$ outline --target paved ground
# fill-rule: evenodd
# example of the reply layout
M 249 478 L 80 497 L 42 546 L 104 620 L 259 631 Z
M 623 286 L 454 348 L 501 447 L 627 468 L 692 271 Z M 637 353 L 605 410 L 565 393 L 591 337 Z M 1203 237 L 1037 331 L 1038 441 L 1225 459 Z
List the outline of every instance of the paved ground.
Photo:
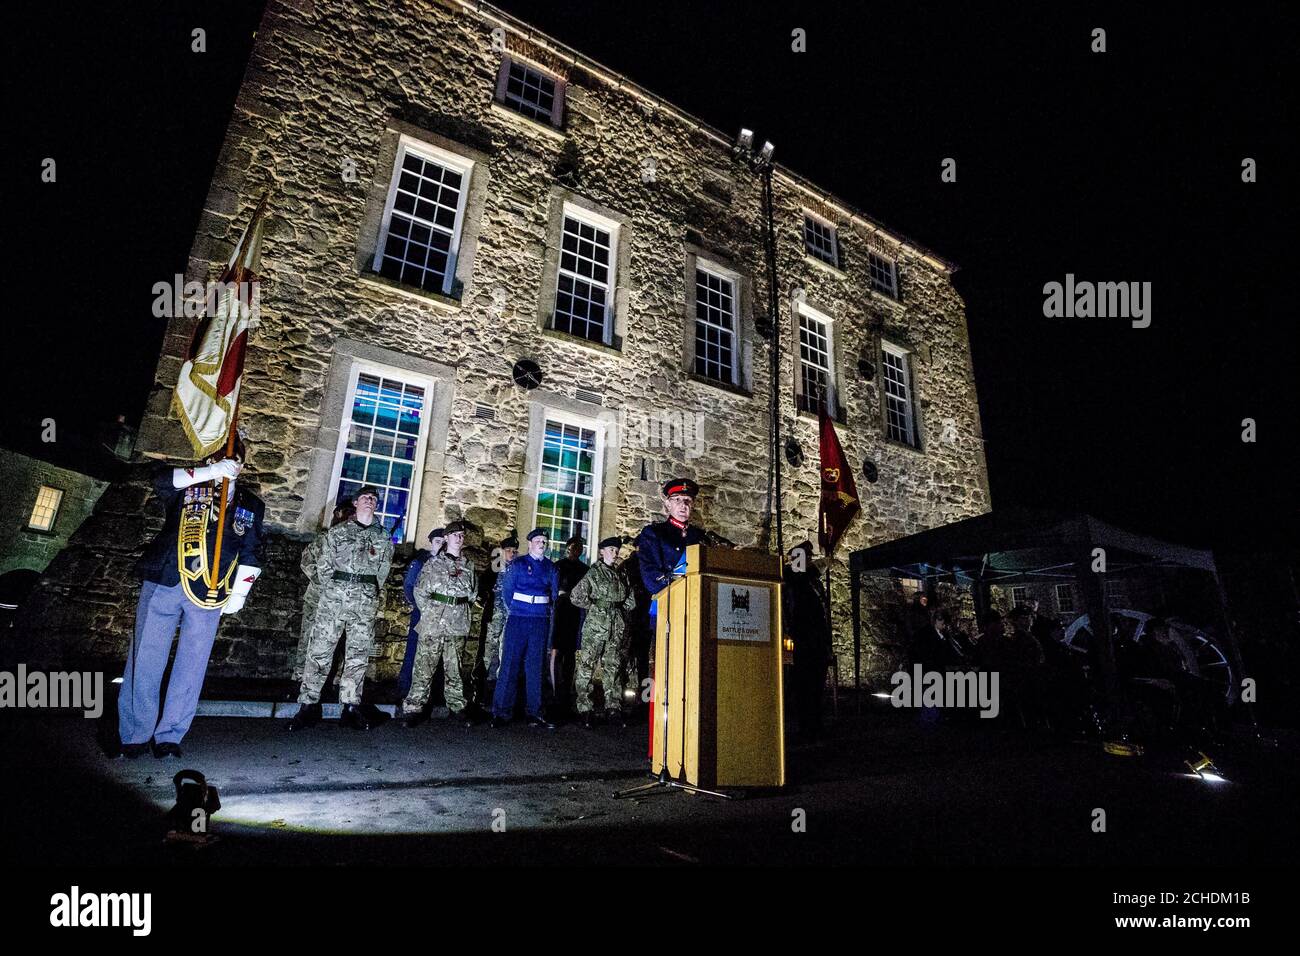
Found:
M 25 712 L 0 724 L 6 854 L 12 862 L 79 865 L 167 863 L 179 856 L 219 863 L 676 863 L 1055 864 L 1291 864 L 1300 845 L 1300 765 L 1294 740 L 1265 746 L 1247 736 L 1218 758 L 1230 782 L 1210 784 L 1177 772 L 1173 760 L 1115 758 L 1084 746 L 1037 741 L 976 722 L 921 729 L 907 712 L 875 709 L 837 723 L 826 741 L 788 750 L 791 785 L 784 791 L 727 803 L 670 790 L 615 802 L 609 793 L 645 780 L 643 729 L 561 727 L 554 734 L 523 727 L 469 729 L 436 720 L 412 731 L 392 723 L 366 734 L 325 725 L 300 735 L 287 732 L 284 719 L 199 718 L 186 742 L 183 761 L 109 760 L 97 748 L 93 722 L 73 717 Z M 160 845 L 160 814 L 173 804 L 172 774 L 183 767 L 201 770 L 220 790 L 223 808 L 215 819 L 220 842 L 199 852 Z M 1106 812 L 1106 833 L 1093 832 L 1094 809 Z M 792 828 L 796 810 L 804 811 L 806 833 Z M 504 820 L 505 833 L 493 832 L 493 820 Z

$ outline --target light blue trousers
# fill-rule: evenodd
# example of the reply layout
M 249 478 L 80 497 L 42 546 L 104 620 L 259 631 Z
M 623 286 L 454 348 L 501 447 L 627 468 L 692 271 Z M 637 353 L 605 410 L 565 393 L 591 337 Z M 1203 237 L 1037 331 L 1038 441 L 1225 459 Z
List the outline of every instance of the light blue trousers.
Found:
M 201 609 L 186 599 L 181 585 L 170 587 L 146 581 L 142 583 L 137 609 L 134 638 L 127 658 L 118 700 L 120 741 L 124 744 L 144 743 L 150 741 L 179 743 L 188 730 L 195 714 L 209 658 L 221 616 L 221 608 Z M 179 639 L 160 721 L 159 712 L 161 683 L 178 627 Z

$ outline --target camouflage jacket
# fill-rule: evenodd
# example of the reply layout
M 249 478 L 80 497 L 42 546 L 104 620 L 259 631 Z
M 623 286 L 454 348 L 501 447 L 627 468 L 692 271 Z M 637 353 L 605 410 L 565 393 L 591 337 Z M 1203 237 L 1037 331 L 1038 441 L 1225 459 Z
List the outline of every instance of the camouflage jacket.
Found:
M 478 594 L 477 574 L 473 565 L 464 555 L 454 557 L 445 550 L 426 562 L 414 587 L 415 603 L 420 612 L 418 631 L 422 634 L 428 633 L 460 636 L 469 635 L 471 619 L 471 603 Z M 454 599 L 448 602 L 442 598 Z
M 574 587 L 570 594 L 570 599 L 575 608 L 588 609 L 582 633 L 584 639 L 606 637 L 621 638 L 625 628 L 626 613 L 635 608 L 636 600 L 632 587 L 621 569 L 607 566 L 599 560 Z
M 317 564 L 327 534 L 322 530 L 304 549 L 301 556 L 300 566 L 308 581 L 307 592 L 307 600 L 314 600 L 318 597 L 321 580 L 318 573 Z
M 362 582 L 335 581 L 333 574 L 374 575 L 376 595 L 381 591 L 391 566 L 393 551 L 392 539 L 377 517 L 370 525 L 363 525 L 353 519 L 342 522 L 326 531 L 316 563 L 316 576 L 323 593 L 336 586 L 351 587 L 362 586 Z

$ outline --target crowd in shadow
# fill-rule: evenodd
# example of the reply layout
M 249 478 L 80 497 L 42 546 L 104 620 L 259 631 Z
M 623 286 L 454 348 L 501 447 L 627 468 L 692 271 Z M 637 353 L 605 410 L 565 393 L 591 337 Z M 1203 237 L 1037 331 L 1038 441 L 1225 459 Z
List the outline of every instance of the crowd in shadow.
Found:
M 931 606 L 926 595 L 916 595 L 907 615 L 909 662 L 928 671 L 982 671 L 998 674 L 1000 723 L 1028 733 L 1060 735 L 1069 739 L 1103 739 L 1120 728 L 1149 745 L 1204 749 L 1216 741 L 1228 718 L 1224 685 L 1205 672 L 1190 641 L 1165 618 L 1111 614 L 1111 637 L 1117 678 L 1113 698 L 1101 688 L 1102 646 L 1085 627 L 1067 643 L 1065 626 L 1051 615 L 1041 613 L 1035 601 L 1022 602 L 1005 613 L 989 609 L 976 621 L 944 606 Z

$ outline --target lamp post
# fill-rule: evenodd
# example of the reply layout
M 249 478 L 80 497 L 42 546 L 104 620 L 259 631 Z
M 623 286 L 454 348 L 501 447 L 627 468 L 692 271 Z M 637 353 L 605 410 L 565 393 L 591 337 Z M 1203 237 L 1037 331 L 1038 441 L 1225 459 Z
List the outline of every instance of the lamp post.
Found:
M 761 176 L 765 260 L 768 284 L 768 325 L 770 380 L 769 409 L 769 443 L 768 528 L 774 512 L 776 532 L 776 553 L 784 556 L 782 502 L 782 452 L 780 422 L 780 332 L 777 264 L 772 185 L 774 145 L 766 140 L 757 155 L 752 154 L 753 132 L 742 128 L 734 148 L 737 156 Z

